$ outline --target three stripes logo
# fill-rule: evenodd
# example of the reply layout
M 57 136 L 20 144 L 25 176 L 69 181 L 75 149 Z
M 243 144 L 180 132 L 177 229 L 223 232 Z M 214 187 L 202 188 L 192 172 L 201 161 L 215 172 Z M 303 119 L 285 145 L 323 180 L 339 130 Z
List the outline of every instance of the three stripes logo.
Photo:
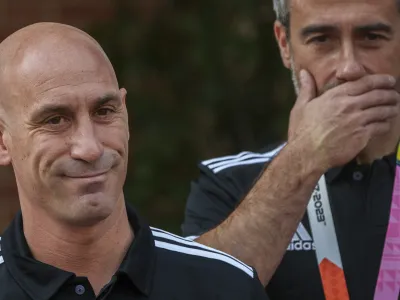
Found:
M 300 223 L 289 245 L 287 249 L 287 251 L 311 251 L 315 250 L 315 246 L 313 240 L 311 236 L 307 231 L 303 224 L 301 223 Z
M 285 143 L 277 148 L 271 151 L 264 153 L 257 153 L 245 151 L 235 155 L 224 156 L 203 161 L 202 164 L 210 169 L 213 173 L 217 173 L 225 169 L 237 166 L 244 165 L 248 165 L 261 163 L 265 163 L 271 161 L 280 151 L 285 145 Z

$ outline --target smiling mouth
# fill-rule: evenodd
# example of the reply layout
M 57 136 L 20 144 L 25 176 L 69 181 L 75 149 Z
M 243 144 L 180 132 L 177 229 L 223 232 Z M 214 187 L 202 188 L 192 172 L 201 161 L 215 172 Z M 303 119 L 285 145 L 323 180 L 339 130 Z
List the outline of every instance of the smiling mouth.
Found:
M 72 179 L 92 179 L 104 177 L 105 174 L 106 176 L 107 171 L 103 172 L 91 173 L 85 174 L 74 176 L 65 176 Z

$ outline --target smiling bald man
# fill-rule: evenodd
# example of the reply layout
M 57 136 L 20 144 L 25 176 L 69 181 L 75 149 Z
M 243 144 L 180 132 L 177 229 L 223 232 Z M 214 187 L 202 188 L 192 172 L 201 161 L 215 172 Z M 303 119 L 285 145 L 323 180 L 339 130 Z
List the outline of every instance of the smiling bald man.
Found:
M 119 87 L 112 65 L 98 43 L 84 32 L 66 25 L 50 23 L 40 23 L 23 28 L 0 43 L 0 165 L 13 165 L 18 189 L 21 211 L 0 239 L 0 300 L 123 299 L 201 300 L 206 299 L 267 299 L 254 269 L 226 254 L 148 226 L 125 201 L 123 191 L 127 168 L 129 131 L 127 110 L 125 104 L 126 90 Z

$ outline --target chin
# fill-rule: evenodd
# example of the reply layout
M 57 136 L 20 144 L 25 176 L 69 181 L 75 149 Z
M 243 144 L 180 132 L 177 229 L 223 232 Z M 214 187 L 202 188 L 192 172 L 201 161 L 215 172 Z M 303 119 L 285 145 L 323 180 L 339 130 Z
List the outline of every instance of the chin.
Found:
M 75 226 L 92 226 L 105 220 L 114 212 L 117 200 L 113 201 L 113 197 L 109 195 L 105 195 L 101 193 L 96 193 L 85 195 L 80 197 L 78 203 L 77 203 L 71 207 L 70 216 L 66 218 L 70 224 L 71 223 Z

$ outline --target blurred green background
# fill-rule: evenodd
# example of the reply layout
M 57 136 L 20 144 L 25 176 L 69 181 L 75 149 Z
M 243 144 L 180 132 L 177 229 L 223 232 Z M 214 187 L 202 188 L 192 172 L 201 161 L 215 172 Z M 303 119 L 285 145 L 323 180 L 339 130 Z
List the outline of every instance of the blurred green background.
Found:
M 89 30 L 105 49 L 115 67 L 121 85 L 128 89 L 128 105 L 132 133 L 130 167 L 125 189 L 127 198 L 134 203 L 153 225 L 179 233 L 186 198 L 189 192 L 189 183 L 198 176 L 197 163 L 203 159 L 244 150 L 255 150 L 277 140 L 285 138 L 289 111 L 294 99 L 289 72 L 283 68 L 273 33 L 274 14 L 272 8 L 272 1 L 249 0 L 245 1 L 230 0 L 174 1 L 153 1 L 159 7 L 150 9 L 146 5 L 130 11 L 121 0 L 117 13 L 117 17 L 111 22 Z
M 52 8 L 45 6 L 40 12 L 49 18 L 24 18 L 14 27 L 21 27 L 35 21 L 59 21 L 78 26 L 92 34 L 104 48 L 115 68 L 121 85 L 128 90 L 128 107 L 130 115 L 131 139 L 129 172 L 125 188 L 127 199 L 135 204 L 152 225 L 178 233 L 182 222 L 185 202 L 189 192 L 190 182 L 198 176 L 197 163 L 203 159 L 248 150 L 254 151 L 268 144 L 285 138 L 289 112 L 294 100 L 294 96 L 289 72 L 282 65 L 273 33 L 274 14 L 271 0 L 160 0 L 66 1 L 51 1 Z M 65 17 L 65 11 L 79 15 L 79 19 L 90 18 L 91 12 L 111 15 L 104 20 L 88 26 Z M 27 7 L 31 2 L 25 1 L 25 11 L 15 9 L 15 15 L 27 15 L 38 6 Z M 106 3 L 113 11 L 100 12 L 100 3 Z M 22 0 L 8 1 L 9 8 Z M 49 1 L 42 0 L 43 5 L 51 5 Z M 62 8 L 53 13 L 62 2 Z

